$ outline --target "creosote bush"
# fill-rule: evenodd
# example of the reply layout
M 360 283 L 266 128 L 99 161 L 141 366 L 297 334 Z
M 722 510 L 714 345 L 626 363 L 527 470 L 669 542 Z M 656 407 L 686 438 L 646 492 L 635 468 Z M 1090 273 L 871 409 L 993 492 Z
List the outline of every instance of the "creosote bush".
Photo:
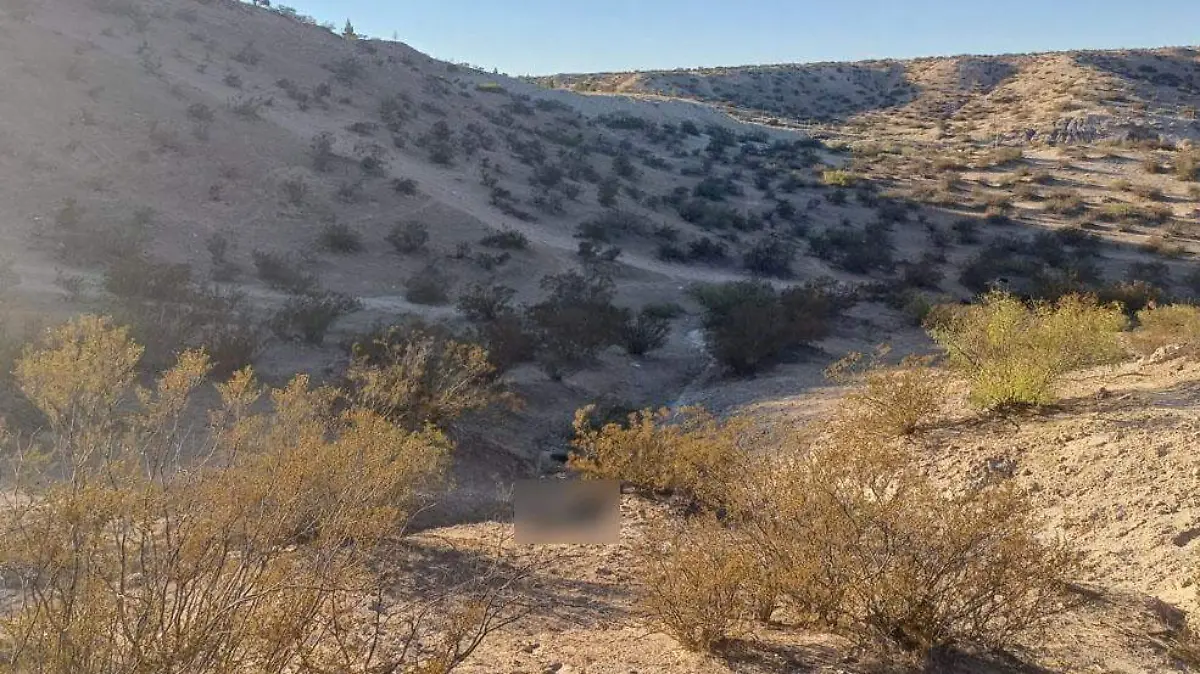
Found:
M 621 343 L 629 354 L 635 356 L 642 356 L 665 345 L 670 333 L 670 318 L 645 309 L 626 318 L 620 329 L 620 339 Z
M 626 313 L 612 303 L 615 295 L 615 285 L 610 277 L 594 272 L 583 274 L 571 271 L 561 274 L 544 277 L 540 285 L 548 294 L 542 301 L 526 308 L 526 318 L 538 346 L 537 352 L 539 363 L 551 378 L 560 378 L 569 372 L 586 365 L 597 357 L 601 350 L 618 342 Z
M 640 554 L 645 588 L 640 598 L 641 606 L 672 636 L 685 648 L 692 651 L 711 652 L 742 632 L 749 622 L 747 595 L 757 583 L 758 575 L 745 547 L 740 546 L 735 534 L 713 518 L 706 517 L 697 522 L 690 522 L 674 531 L 657 531 L 650 535 Z
M 490 631 L 513 618 L 512 583 L 493 573 L 489 581 L 457 587 L 445 597 L 404 598 L 385 591 L 392 584 L 374 570 L 380 544 L 402 530 L 427 493 L 440 485 L 451 446 L 445 435 L 427 426 L 411 431 L 358 404 L 336 404 L 340 393 L 299 376 L 281 388 L 265 392 L 248 369 L 217 387 L 219 401 L 199 428 L 188 413 L 209 371 L 205 354 L 188 350 L 148 388 L 137 384 L 141 348 L 107 319 L 86 315 L 47 333 L 42 343 L 28 347 L 16 365 L 16 384 L 47 418 L 46 432 L 19 442 L 18 459 L 6 465 L 0 568 L 10 580 L 0 630 L 5 670 L 51 674 L 98 674 L 116 671 L 214 674 L 371 671 L 449 672 L 458 666 Z
M 735 373 L 741 375 L 751 374 L 772 364 L 791 350 L 826 336 L 830 328 L 829 324 L 838 311 L 838 303 L 824 288 L 817 286 L 799 286 L 780 292 L 766 282 L 743 281 L 695 287 L 692 292 L 706 311 L 704 321 L 708 348 L 712 356 Z
M 362 236 L 357 230 L 343 223 L 331 223 L 322 228 L 319 237 L 319 243 L 322 248 L 330 252 L 346 254 L 361 252 L 363 248 Z
M 933 357 L 908 356 L 897 365 L 889 365 L 884 360 L 890 351 L 885 345 L 869 356 L 859 353 L 850 354 L 827 369 L 826 374 L 831 380 L 846 384 L 860 384 L 846 395 L 846 402 L 853 407 L 858 422 L 885 436 L 902 436 L 914 433 L 938 412 L 945 390 L 945 379 L 932 366 Z
M 339 293 L 326 291 L 322 292 L 311 292 L 290 298 L 271 320 L 271 326 L 276 335 L 282 339 L 298 338 L 306 343 L 319 346 L 323 344 L 328 331 L 338 319 L 344 315 L 360 310 L 363 306 L 358 299 Z
M 347 373 L 348 389 L 355 404 L 370 409 L 398 425 L 415 430 L 430 425 L 443 428 L 464 414 L 515 400 L 503 388 L 485 350 L 481 346 L 452 338 L 440 331 L 418 324 L 413 326 L 393 326 L 353 346 L 353 363 Z
M 653 534 L 643 551 L 643 607 L 661 628 L 692 650 L 713 650 L 742 631 L 752 617 L 786 616 L 800 626 L 840 633 L 861 645 L 901 652 L 910 660 L 947 647 L 1005 647 L 1019 634 L 1043 625 L 1073 605 L 1066 583 L 1079 571 L 1079 555 L 1061 542 L 1041 542 L 1043 524 L 1026 498 L 1003 485 L 948 494 L 932 482 L 902 445 L 880 433 L 873 420 L 861 417 L 861 405 L 851 400 L 817 427 L 763 429 L 746 415 L 719 422 L 700 410 L 633 414 L 627 423 L 594 428 L 585 409 L 577 415 L 574 468 L 588 478 L 621 479 L 646 489 L 670 490 L 688 497 L 701 514 L 674 533 Z
M 931 314 L 929 323 L 931 336 L 947 351 L 951 367 L 967 374 L 970 382 L 972 403 L 986 409 L 1047 404 L 1054 401 L 1054 386 L 1062 375 L 1072 370 L 1114 361 L 1122 357 L 1117 334 L 1127 325 L 1120 305 L 1101 305 L 1092 296 L 1066 295 L 1053 304 L 1040 302 L 1029 305 L 1010 295 L 994 292 L 984 296 L 977 305 L 940 307 Z
M 418 252 L 425 248 L 429 240 L 428 227 L 422 223 L 413 221 L 396 224 L 389 232 L 385 239 L 399 254 L 410 254 Z
M 405 283 L 405 298 L 412 303 L 424 305 L 443 305 L 449 302 L 451 288 L 453 281 L 447 274 L 437 267 L 432 265 L 428 265 L 408 278 Z
M 726 501 L 728 486 L 735 477 L 740 457 L 744 451 L 742 443 L 747 421 L 739 419 L 725 423 L 699 408 L 685 408 L 673 413 L 668 410 L 645 410 L 632 414 L 622 423 L 608 423 L 596 429 L 592 422 L 593 406 L 577 411 L 574 424 L 575 434 L 569 466 L 587 478 L 618 480 L 648 492 L 667 492 L 691 501 L 714 507 Z
M 836 419 L 824 439 L 806 445 L 806 438 L 765 460 L 743 506 L 752 548 L 764 557 L 775 574 L 784 603 L 796 613 L 856 641 L 921 657 L 938 648 L 970 646 L 1000 649 L 1022 632 L 1043 625 L 1071 604 L 1065 584 L 1078 570 L 1078 556 L 1064 544 L 1039 541 L 1043 525 L 1030 503 L 1014 490 L 1001 486 L 947 496 L 919 472 L 909 456 L 870 431 L 852 415 Z

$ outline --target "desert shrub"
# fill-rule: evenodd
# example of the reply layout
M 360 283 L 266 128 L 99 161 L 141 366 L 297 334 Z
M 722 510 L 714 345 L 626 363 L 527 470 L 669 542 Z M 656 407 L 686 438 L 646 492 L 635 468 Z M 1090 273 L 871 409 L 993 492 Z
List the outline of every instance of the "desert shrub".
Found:
M 725 261 L 728 257 L 728 248 L 725 243 L 709 237 L 703 237 L 689 242 L 686 255 L 689 260 L 713 264 L 718 264 Z
M 906 261 L 899 264 L 900 272 L 900 281 L 905 287 L 914 288 L 937 289 L 940 285 L 944 278 L 944 273 L 939 267 L 940 261 L 944 261 L 944 257 L 939 257 L 935 252 L 926 252 L 916 261 Z
M 866 429 L 887 436 L 911 435 L 937 413 L 940 408 L 945 389 L 944 378 L 932 366 L 932 357 L 908 356 L 896 365 L 887 365 L 884 360 L 890 349 L 882 347 L 869 357 L 859 353 L 851 353 L 826 370 L 826 376 L 839 383 L 858 385 L 845 396 L 852 408 L 856 421 Z
M 538 340 L 520 314 L 514 311 L 500 314 L 493 320 L 477 324 L 473 332 L 473 339 L 485 346 L 490 361 L 498 372 L 504 372 L 519 364 L 533 361 L 537 354 Z
M 575 432 L 569 466 L 587 479 L 620 480 L 648 493 L 665 493 L 713 508 L 727 502 L 729 485 L 737 474 L 747 420 L 738 418 L 723 422 L 702 409 L 684 408 L 676 412 L 644 410 L 633 413 L 621 422 L 606 423 L 597 428 L 592 419 L 595 407 L 586 407 L 576 412 L 574 424 Z
M 348 396 L 357 405 L 371 410 L 399 426 L 415 430 L 430 426 L 445 428 L 465 414 L 485 409 L 510 398 L 501 384 L 485 350 L 481 346 L 448 337 L 445 332 L 419 324 L 413 326 L 393 326 L 353 346 L 353 363 L 346 374 Z
M 363 247 L 362 237 L 358 231 L 343 223 L 330 223 L 323 227 L 318 238 L 319 245 L 324 249 L 331 252 L 347 254 L 360 252 Z
M 1120 282 L 1108 283 L 1098 286 L 1095 290 L 1095 294 L 1101 302 L 1121 304 L 1127 315 L 1131 316 L 1146 307 L 1157 304 L 1164 299 L 1165 293 L 1162 288 L 1143 280 L 1129 280 Z
M 314 169 L 320 172 L 327 172 L 332 166 L 337 157 L 333 150 L 334 136 L 328 132 L 323 132 L 315 136 L 310 146 L 310 153 L 313 163 Z
M 499 372 L 505 371 L 516 365 L 533 359 L 536 346 L 535 340 L 527 328 L 524 319 L 513 305 L 515 290 L 506 286 L 474 284 L 460 295 L 457 306 L 466 319 L 474 324 L 474 339 L 486 348 L 490 360 Z
M 307 184 L 301 176 L 293 176 L 288 178 L 281 183 L 281 187 L 285 198 L 288 203 L 295 206 L 299 206 L 304 203 L 308 195 L 309 189 Z
M 412 196 L 417 194 L 419 190 L 417 181 L 410 178 L 397 178 L 392 181 L 393 190 L 398 194 L 408 196 Z
M 1169 287 L 1171 283 L 1170 267 L 1164 262 L 1158 261 L 1140 261 L 1129 264 L 1126 270 L 1126 280 L 1130 282 L 1141 281 L 1162 288 Z
M 1175 304 L 1144 309 L 1137 312 L 1137 328 L 1129 336 L 1130 346 L 1139 354 L 1144 356 L 1152 354 L 1159 349 L 1165 347 L 1177 347 L 1179 355 L 1194 357 L 1200 354 L 1200 309 L 1193 305 Z
M 334 193 L 335 198 L 340 202 L 346 204 L 352 204 L 358 202 L 362 196 L 363 188 L 363 182 L 360 180 L 352 182 L 348 181 L 343 181 L 339 184 Z
M 744 268 L 756 275 L 783 278 L 787 278 L 792 275 L 791 264 L 795 256 L 795 247 L 788 242 L 773 237 L 761 240 L 744 253 L 743 260 Z
M 620 342 L 629 354 L 635 356 L 642 356 L 665 345 L 670 332 L 670 319 L 650 311 L 643 310 L 629 317 L 622 323 L 619 338 Z
M 345 86 L 351 87 L 361 78 L 364 73 L 364 67 L 361 61 L 357 58 L 353 56 L 346 56 L 326 66 L 328 70 L 332 73 L 336 81 Z
M 963 218 L 953 222 L 952 229 L 956 233 L 959 244 L 970 245 L 978 242 L 978 221 L 972 218 Z
M 913 456 L 863 422 L 853 404 L 813 427 L 766 432 L 747 415 L 719 422 L 701 410 L 637 412 L 624 423 L 592 424 L 588 408 L 577 413 L 574 452 L 568 463 L 588 478 L 622 480 L 651 493 L 682 496 L 703 514 L 679 533 L 652 534 L 643 558 L 646 590 L 642 605 L 656 622 L 690 649 L 708 650 L 741 631 L 753 612 L 767 617 L 778 600 L 798 621 L 845 635 L 862 645 L 881 646 L 919 656 L 949 646 L 1003 647 L 1021 632 L 1041 626 L 1072 605 L 1066 585 L 1080 568 L 1078 555 L 1061 542 L 1041 542 L 1044 525 L 1030 502 L 1004 484 L 948 495 L 926 476 Z M 748 461 L 747 444 L 759 450 Z
M 1118 333 L 1125 327 L 1125 319 L 1119 306 L 1098 304 L 1095 299 L 1076 295 L 1063 297 L 1056 304 L 1040 303 L 1028 305 L 1009 295 L 994 292 L 987 295 L 976 305 L 946 308 L 930 328 L 931 335 L 947 352 L 952 367 L 967 374 L 970 381 L 972 403 L 987 409 L 1026 405 L 1042 405 L 1054 401 L 1054 385 L 1063 374 L 1072 370 L 1119 359 Z
M 528 307 L 526 314 L 538 344 L 538 355 L 543 369 L 553 378 L 559 378 L 569 371 L 585 365 L 596 357 L 602 349 L 617 342 L 625 314 L 612 303 L 616 288 L 611 278 L 594 272 L 585 275 L 571 271 L 562 274 L 544 277 L 540 286 L 549 294 L 540 302 Z
M 1165 205 L 1147 205 L 1143 206 L 1126 203 L 1118 203 L 1116 204 L 1108 204 L 1100 208 L 1095 217 L 1098 221 L 1109 222 L 1115 222 L 1127 225 L 1153 225 L 1165 223 L 1174 216 L 1171 208 Z
M 1175 160 L 1174 167 L 1175 173 L 1178 179 L 1187 182 L 1195 182 L 1200 175 L 1200 158 L 1193 152 L 1179 152 Z
M 219 232 L 216 232 L 205 239 L 205 245 L 210 255 L 210 260 L 214 268 L 222 268 L 231 266 L 232 264 L 228 257 L 232 244 L 229 237 Z
M 607 262 L 615 262 L 623 252 L 621 248 L 616 246 L 607 246 L 591 241 L 586 240 L 579 242 L 577 249 L 577 256 L 587 264 L 591 264 Z
M 1081 213 L 1086 209 L 1086 205 L 1079 193 L 1073 190 L 1067 190 L 1055 190 L 1046 195 L 1044 206 L 1047 212 L 1063 215 L 1075 215 Z
M 422 223 L 414 221 L 395 224 L 386 237 L 386 241 L 391 244 L 398 253 L 405 254 L 417 253 L 425 248 L 429 239 L 428 227 Z
M 187 110 L 187 115 L 193 124 L 193 135 L 197 138 L 202 140 L 208 138 L 209 129 L 215 120 L 215 115 L 211 107 L 201 102 L 197 102 L 190 105 Z
M 484 246 L 494 248 L 509 250 L 526 250 L 530 244 L 527 236 L 520 232 L 515 230 L 504 230 L 486 236 L 481 239 L 479 243 Z
M 271 328 L 280 339 L 300 339 L 306 343 L 319 346 L 323 344 L 326 334 L 336 320 L 344 315 L 362 309 L 361 302 L 355 298 L 329 291 L 318 293 L 310 293 L 290 298 L 284 305 L 271 319 Z
M 743 281 L 695 287 L 692 292 L 705 310 L 704 321 L 708 351 L 717 361 L 739 375 L 751 374 L 773 363 L 790 351 L 827 335 L 830 328 L 829 323 L 839 308 L 833 298 L 821 287 L 800 286 L 780 292 L 766 282 Z
M 213 321 L 212 325 L 202 330 L 198 341 L 210 360 L 210 377 L 216 380 L 223 381 L 239 371 L 251 365 L 263 346 L 263 331 L 261 326 L 251 320 L 248 316 L 235 314 L 231 315 L 226 313 L 227 321 Z
M 644 233 L 650 227 L 645 218 L 636 214 L 620 210 L 609 210 L 602 214 L 579 224 L 575 236 L 579 238 L 601 242 L 609 243 L 627 235 Z
M 348 125 L 345 129 L 353 133 L 362 136 L 370 136 L 378 131 L 378 125 L 372 122 L 362 121 L 357 121 Z
M 1130 187 L 1129 191 L 1142 199 L 1150 201 L 1160 201 L 1164 198 L 1164 194 L 1161 188 L 1154 186 L 1138 184 Z
M 140 349 L 122 330 L 97 317 L 81 317 L 27 349 L 17 366 L 17 384 L 51 422 L 24 450 L 42 461 L 5 464 L 4 543 L 0 563 L 7 573 L 20 570 L 0 622 L 7 667 L 50 674 L 96 674 L 116 670 L 282 674 L 312 667 L 319 671 L 451 671 L 467 657 L 503 613 L 483 607 L 507 602 L 483 585 L 455 594 L 459 602 L 392 599 L 382 591 L 391 581 L 375 574 L 373 562 L 383 541 L 404 529 L 424 494 L 440 485 L 451 444 L 435 430 L 405 431 L 360 406 L 336 406 L 335 390 L 311 387 L 301 375 L 282 388 L 265 392 L 247 369 L 217 388 L 220 397 L 208 426 L 188 420 L 209 365 L 201 352 L 183 352 L 175 365 L 145 389 L 134 378 Z M 385 646 L 382 650 L 343 647 L 358 640 L 429 645 L 432 650 Z M 429 622 L 432 611 L 446 620 Z M 374 600 L 375 612 L 360 611 Z
M 104 309 L 129 329 L 133 337 L 144 345 L 143 364 L 151 368 L 168 367 L 180 349 L 203 348 L 208 351 L 216 376 L 225 376 L 235 369 L 249 364 L 261 342 L 258 326 L 241 294 L 194 282 L 186 265 L 165 263 L 141 256 L 130 256 L 111 265 L 105 273 L 104 286 L 110 296 L 103 301 Z
M 695 185 L 692 191 L 694 196 L 714 201 L 722 201 L 728 196 L 739 196 L 742 192 L 741 188 L 729 178 L 719 178 L 714 176 L 710 176 L 705 178 Z
M 995 167 L 1002 167 L 1020 161 L 1025 157 L 1022 149 L 1017 147 L 1001 147 L 989 152 L 985 160 L 988 165 Z
M 159 262 L 143 255 L 134 255 L 114 262 L 107 268 L 104 279 L 104 289 L 116 297 L 124 298 L 165 302 L 185 302 L 191 299 L 191 270 L 189 265 Z
M 1200 268 L 1193 268 L 1183 277 L 1183 284 L 1187 291 L 1193 299 L 1200 299 Z
M 271 106 L 273 99 L 256 96 L 235 96 L 230 99 L 227 104 L 231 111 L 235 114 L 246 119 L 255 120 L 259 119 L 259 113 L 262 108 Z
M 301 294 L 307 292 L 316 286 L 317 281 L 316 277 L 301 270 L 298 262 L 283 254 L 266 251 L 254 250 L 251 255 L 259 277 L 271 288 L 295 294 Z
M 824 441 L 790 440 L 750 478 L 749 498 L 734 510 L 744 509 L 751 549 L 766 559 L 787 608 L 819 626 L 838 632 L 865 646 L 899 650 L 917 658 L 948 646 L 1002 648 L 1024 631 L 1043 626 L 1072 604 L 1066 586 L 1080 568 L 1078 555 L 1063 543 L 1040 541 L 1044 525 L 1032 504 L 1015 490 L 1000 486 L 947 495 L 919 471 L 910 457 L 871 433 L 862 433 L 853 415 L 833 420 Z
M 823 232 L 810 236 L 808 240 L 810 249 L 817 257 L 851 273 L 864 274 L 876 269 L 888 269 L 892 267 L 894 245 L 889 234 L 881 229 L 861 230 L 844 227 L 840 228 L 830 228 Z
M 472 322 L 479 323 L 493 321 L 505 314 L 514 311 L 512 303 L 516 291 L 509 287 L 497 284 L 485 285 L 476 283 L 471 285 L 461 294 L 457 303 L 457 307 L 466 319 Z
M 740 542 L 733 531 L 710 517 L 684 524 L 675 532 L 657 531 L 648 536 L 639 556 L 639 566 L 644 588 L 640 598 L 641 606 L 665 632 L 672 636 L 688 651 L 713 652 L 729 639 L 742 633 L 750 617 L 747 596 L 757 584 L 757 569 L 750 559 L 750 552 Z
M 384 159 L 377 147 L 368 154 L 360 159 L 359 164 L 360 170 L 364 176 L 379 178 L 386 175 L 386 167 Z
M 409 277 L 405 283 L 405 298 L 410 302 L 423 305 L 443 305 L 449 303 L 452 280 L 442 270 L 435 266 L 429 265 L 418 272 Z
M 826 185 L 841 188 L 847 188 L 852 187 L 856 184 L 858 179 L 856 175 L 844 170 L 832 170 L 825 170 L 822 174 L 822 182 Z
M 683 306 L 674 302 L 665 302 L 663 303 L 653 303 L 643 306 L 642 312 L 648 315 L 668 320 L 672 320 L 683 316 L 686 312 Z

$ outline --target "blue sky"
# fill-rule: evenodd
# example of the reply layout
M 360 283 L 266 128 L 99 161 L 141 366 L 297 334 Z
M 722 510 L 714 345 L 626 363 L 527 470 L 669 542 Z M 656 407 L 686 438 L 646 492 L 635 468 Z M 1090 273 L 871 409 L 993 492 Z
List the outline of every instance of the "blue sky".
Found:
M 1200 44 L 1200 0 L 289 0 L 300 11 L 340 26 L 349 18 L 361 33 L 389 39 L 393 36 L 436 58 L 466 62 L 515 75 L 877 58 L 972 53 L 1000 53 L 1072 49 Z

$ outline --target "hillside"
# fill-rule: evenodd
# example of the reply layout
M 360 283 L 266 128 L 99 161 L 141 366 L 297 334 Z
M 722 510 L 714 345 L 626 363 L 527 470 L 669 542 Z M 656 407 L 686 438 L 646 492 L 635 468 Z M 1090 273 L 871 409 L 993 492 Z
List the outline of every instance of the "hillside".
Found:
M 624 493 L 621 545 L 527 547 L 511 543 L 513 480 L 568 477 L 575 410 L 593 404 L 596 421 L 623 421 L 636 409 L 701 406 L 721 417 L 753 419 L 745 460 L 754 464 L 775 432 L 823 427 L 856 383 L 832 381 L 826 370 L 849 354 L 891 345 L 888 364 L 908 355 L 945 354 L 925 329 L 930 317 L 993 290 L 1050 302 L 1084 292 L 1121 305 L 1133 323 L 1139 310 L 1200 300 L 1200 126 L 1200 53 L 1184 48 L 555 76 L 527 82 L 444 62 L 399 43 L 340 35 L 284 8 L 225 0 L 0 0 L 0 413 L 5 469 L 25 455 L 12 449 L 56 430 L 12 372 L 23 347 L 50 326 L 87 312 L 110 315 L 147 349 L 132 383 L 150 384 L 183 348 L 206 348 L 218 382 L 249 365 L 269 387 L 307 376 L 332 398 L 313 446 L 347 431 L 357 366 L 403 345 L 399 390 L 430 410 L 477 386 L 488 403 L 413 422 L 453 448 L 439 496 L 393 530 L 366 567 L 395 583 L 377 596 L 354 596 L 361 614 L 388 600 L 454 597 L 480 569 L 521 575 L 530 615 L 487 636 L 457 672 L 872 672 L 904 667 L 797 616 L 761 621 L 713 656 L 686 651 L 647 616 L 638 598 L 648 585 L 637 554 L 667 526 L 690 522 L 693 512 L 656 488 Z M 1199 610 L 1194 583 L 1200 467 L 1190 445 L 1197 431 L 1200 373 L 1194 353 L 1163 348 L 1065 374 L 1051 406 L 980 412 L 943 358 L 927 370 L 952 382 L 919 431 L 894 441 L 940 496 L 1001 485 L 1026 499 L 1039 519 L 1037 539 L 1070 541 L 1085 561 L 1068 589 L 1079 605 L 999 652 L 972 647 L 935 653 L 926 672 L 1189 672 L 1187 617 Z M 228 391 L 203 384 L 178 422 L 204 428 Z M 0 599 L 10 602 L 28 574 L 0 554 Z M 269 551 L 300 549 L 321 527 L 309 522 Z M 179 474 L 194 474 L 183 435 Z M 1197 343 L 1188 325 L 1167 340 Z M 354 548 L 350 533 L 330 549 Z M 147 404 L 140 390 L 123 404 Z
M 944 139 L 1057 143 L 1092 142 L 1149 133 L 1177 140 L 1196 137 L 1195 112 L 1200 100 L 1200 61 L 1194 48 L 1147 50 L 1095 51 L 993 56 L 963 56 L 894 61 L 776 65 L 647 72 L 554 75 L 535 79 L 544 85 L 583 92 L 645 95 L 703 101 L 776 125 L 835 126 L 857 135 L 933 140 Z

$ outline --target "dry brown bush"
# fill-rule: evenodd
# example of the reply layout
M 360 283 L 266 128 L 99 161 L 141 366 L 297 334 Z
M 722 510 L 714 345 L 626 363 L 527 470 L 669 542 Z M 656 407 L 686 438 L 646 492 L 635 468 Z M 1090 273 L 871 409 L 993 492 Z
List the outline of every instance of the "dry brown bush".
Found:
M 732 530 L 710 517 L 704 517 L 671 531 L 655 531 L 648 537 L 641 552 L 642 574 L 644 589 L 640 598 L 642 606 L 658 624 L 689 651 L 714 651 L 729 639 L 740 635 L 749 622 L 751 604 L 748 600 L 757 584 L 758 570 L 750 560 L 749 551 Z
M 721 458 L 704 462 L 712 481 L 722 472 L 722 492 L 709 502 L 722 504 L 671 535 L 654 534 L 646 555 L 644 607 L 661 627 L 691 649 L 710 650 L 747 627 L 750 618 L 769 619 L 775 614 L 796 625 L 839 633 L 865 646 L 901 651 L 911 658 L 949 647 L 1004 647 L 1018 634 L 1040 627 L 1074 604 L 1065 585 L 1079 570 L 1079 556 L 1064 544 L 1041 542 L 1044 524 L 1021 494 L 1003 486 L 949 494 L 923 474 L 903 446 L 881 435 L 874 424 L 857 416 L 858 406 L 847 406 L 816 428 L 776 429 L 778 435 L 764 434 L 742 417 L 726 423 L 717 439 L 673 429 L 665 415 L 635 415 L 628 430 L 610 426 L 599 432 L 581 432 L 596 455 L 610 458 L 599 472 L 602 477 L 641 475 L 642 482 L 665 484 L 674 472 L 677 444 L 712 444 L 704 450 L 689 446 L 688 455 Z
M 311 387 L 303 375 L 269 394 L 271 405 L 260 405 L 264 392 L 247 369 L 217 387 L 221 401 L 202 430 L 189 423 L 194 393 L 202 386 L 210 365 L 202 352 L 188 351 L 148 389 L 136 383 L 142 348 L 106 319 L 87 315 L 48 333 L 40 345 L 28 347 L 15 367 L 16 383 L 48 419 L 48 431 L 25 441 L 8 438 L 14 458 L 4 465 L 6 490 L 0 522 L 4 540 L 0 564 L 13 595 L 0 616 L 1 671 L 58 674 L 125 672 L 251 673 L 416 671 L 445 673 L 457 667 L 493 628 L 513 618 L 512 585 L 493 572 L 484 582 L 410 600 L 390 597 L 372 566 L 379 544 L 403 528 L 424 494 L 439 484 L 451 446 L 436 429 L 406 430 L 365 406 L 337 406 L 338 391 Z
M 418 429 L 427 426 L 444 427 L 466 413 L 484 409 L 499 403 L 514 403 L 515 399 L 503 387 L 485 349 L 475 344 L 454 340 L 434 330 L 419 325 L 411 328 L 393 327 L 354 348 L 354 360 L 347 374 L 349 395 L 357 405 L 374 410 L 395 423 L 408 428 Z
M 931 366 L 934 359 L 930 357 L 908 356 L 897 365 L 888 365 L 884 360 L 891 350 L 883 345 L 871 357 L 860 353 L 850 354 L 827 369 L 826 376 L 835 381 L 846 384 L 859 384 L 846 397 L 846 401 L 854 406 L 859 422 L 886 436 L 911 435 L 938 413 L 945 390 L 945 378 Z
M 1178 304 L 1144 309 L 1137 313 L 1138 328 L 1129 335 L 1130 346 L 1140 355 L 1147 356 L 1164 347 L 1174 347 L 1178 349 L 1178 355 L 1193 357 L 1200 355 L 1200 308 L 1190 305 Z
M 594 407 L 587 407 L 576 412 L 574 450 L 569 466 L 587 478 L 621 480 L 644 490 L 674 493 L 702 504 L 715 507 L 727 502 L 729 485 L 733 483 L 745 450 L 744 443 L 749 420 L 740 417 L 724 422 L 697 408 L 683 408 L 677 412 L 644 410 L 630 415 L 626 424 L 609 423 L 597 429 L 591 424 L 590 417 Z
M 911 459 L 853 418 L 842 417 L 823 443 L 807 444 L 807 438 L 757 468 L 753 489 L 746 490 L 744 529 L 758 555 L 769 560 L 788 609 L 797 619 L 840 633 L 865 644 L 883 645 L 917 655 L 948 646 L 1004 647 L 1016 634 L 1041 626 L 1069 605 L 1065 583 L 1078 569 L 1078 556 L 1064 545 L 1040 543 L 1042 525 L 1029 503 L 1014 491 L 998 488 L 946 496 L 912 466 Z

